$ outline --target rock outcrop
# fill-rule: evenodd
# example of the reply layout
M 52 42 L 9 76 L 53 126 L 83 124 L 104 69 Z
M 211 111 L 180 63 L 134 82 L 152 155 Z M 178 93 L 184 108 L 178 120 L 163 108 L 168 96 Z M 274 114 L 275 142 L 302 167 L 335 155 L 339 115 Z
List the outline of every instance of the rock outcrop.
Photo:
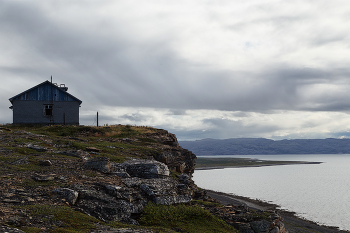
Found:
M 153 232 L 148 229 L 143 230 L 130 228 L 116 229 L 102 224 L 103 222 L 118 221 L 138 226 L 138 220 L 145 206 L 150 202 L 160 205 L 171 205 L 175 204 L 200 205 L 192 199 L 216 202 L 209 199 L 204 190 L 199 189 L 191 179 L 195 168 L 196 155 L 189 151 L 180 147 L 175 135 L 163 130 L 152 129 L 152 133 L 146 133 L 127 138 L 96 136 L 94 128 L 92 137 L 88 130 L 71 136 L 53 137 L 32 133 L 22 130 L 13 130 L 2 127 L 0 133 L 0 184 L 2 188 L 0 192 L 0 231 L 13 232 L 24 232 L 13 227 L 22 229 L 33 228 L 47 232 L 52 229 L 67 226 L 50 215 L 31 215 L 27 207 L 39 206 L 44 208 L 59 207 L 73 209 L 101 220 L 91 232 Z M 214 205 L 202 207 L 244 232 L 284 232 L 284 226 L 280 218 L 263 219 L 259 218 L 249 218 L 249 212 L 236 206 L 218 208 Z
M 94 185 L 74 184 L 66 188 L 60 188 L 53 191 L 53 193 L 59 195 L 66 200 L 69 204 L 82 210 L 86 213 L 104 221 L 121 221 L 133 224 L 138 224 L 136 220 L 131 217 L 134 215 L 140 214 L 146 204 L 150 201 L 156 204 L 170 205 L 181 203 L 187 203 L 191 201 L 192 192 L 189 185 L 189 176 L 186 174 L 181 174 L 179 179 L 172 178 L 168 168 L 165 164 L 155 160 L 136 159 L 127 161 L 120 164 L 110 162 L 108 157 L 96 157 L 85 161 L 84 167 L 88 169 L 93 169 L 105 174 L 120 176 L 122 172 L 122 185 L 118 185 L 101 183 L 95 183 Z

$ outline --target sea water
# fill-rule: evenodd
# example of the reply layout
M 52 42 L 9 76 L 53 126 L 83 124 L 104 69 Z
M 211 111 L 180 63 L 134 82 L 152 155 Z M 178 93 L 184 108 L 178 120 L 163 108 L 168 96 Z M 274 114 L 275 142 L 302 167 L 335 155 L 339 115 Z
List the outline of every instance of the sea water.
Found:
M 335 155 L 259 155 L 221 156 L 222 157 L 249 158 L 253 158 L 265 160 L 294 161 L 301 161 L 324 162 L 321 164 L 309 164 L 256 167 L 216 169 L 210 170 L 194 170 L 193 179 L 198 186 L 203 188 L 257 199 L 279 205 L 281 209 L 296 212 L 298 216 L 318 223 L 323 225 L 339 227 L 342 230 L 350 230 L 350 154 L 341 155 L 337 154 Z

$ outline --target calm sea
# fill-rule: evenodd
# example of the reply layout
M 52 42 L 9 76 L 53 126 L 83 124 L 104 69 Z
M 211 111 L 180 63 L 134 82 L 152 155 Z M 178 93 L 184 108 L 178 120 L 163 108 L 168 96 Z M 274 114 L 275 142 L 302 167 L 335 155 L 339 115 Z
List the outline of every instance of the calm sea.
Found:
M 219 156 L 223 157 L 254 158 L 268 160 L 275 160 L 312 161 L 323 162 L 322 164 L 290 165 L 262 167 L 240 168 L 232 168 L 208 170 L 197 170 L 194 172 L 193 179 L 198 186 L 204 188 L 262 200 L 266 202 L 270 202 L 278 205 L 283 209 L 295 212 L 301 217 L 328 226 L 336 226 L 343 230 L 350 230 L 350 154 L 338 155 L 340 154 L 330 155 L 250 155 L 228 156 Z

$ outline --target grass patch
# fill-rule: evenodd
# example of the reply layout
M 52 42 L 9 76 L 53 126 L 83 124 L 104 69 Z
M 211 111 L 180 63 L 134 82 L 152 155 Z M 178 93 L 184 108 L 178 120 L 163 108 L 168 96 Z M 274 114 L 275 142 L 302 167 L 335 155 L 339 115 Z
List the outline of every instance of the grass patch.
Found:
M 32 216 L 41 217 L 43 221 L 62 222 L 63 226 L 58 227 L 58 226 L 51 229 L 47 231 L 52 233 L 67 232 L 77 233 L 75 232 L 90 232 L 91 230 L 97 228 L 92 224 L 101 222 L 95 218 L 79 212 L 75 211 L 71 208 L 62 206 L 36 205 L 29 205 L 27 206 L 23 206 L 19 208 L 24 209 Z
M 170 229 L 174 229 L 179 230 L 186 232 L 197 233 L 205 233 L 214 232 L 219 233 L 234 232 L 238 232 L 236 229 L 226 223 L 222 220 L 211 214 L 207 211 L 198 206 L 194 206 L 178 205 L 174 206 L 156 205 L 150 202 L 144 209 L 144 210 L 139 221 L 142 225 L 149 226 L 158 226 Z
M 151 138 L 138 138 L 138 140 L 142 142 L 147 144 L 154 143 L 159 143 L 157 141 Z
M 129 160 L 124 156 L 122 156 L 114 155 L 106 153 L 101 153 L 99 157 L 108 157 L 110 160 L 110 162 L 121 163 L 126 162 L 124 161 Z
M 43 230 L 39 228 L 35 227 L 22 227 L 21 230 L 27 233 L 38 233 L 43 232 Z
M 18 160 L 19 158 L 20 160 L 20 157 L 8 156 L 0 156 L 0 162 L 11 163 L 12 163 Z
M 16 152 L 20 154 L 25 155 L 36 153 L 39 153 L 36 150 L 25 147 L 16 147 L 12 148 L 14 152 Z
M 17 185 L 24 187 L 36 188 L 40 186 L 42 187 L 53 186 L 59 186 L 64 185 L 60 182 L 57 182 L 53 180 L 45 181 L 38 181 L 31 179 L 25 179 L 20 183 Z
M 214 206 L 218 207 L 222 206 L 220 203 L 210 202 L 199 200 L 193 200 L 190 202 L 197 204 L 207 206 L 209 207 Z
M 84 143 L 79 142 L 75 142 L 74 141 L 70 142 L 71 147 L 72 147 L 78 150 L 86 150 L 86 147 L 88 147 L 88 145 Z

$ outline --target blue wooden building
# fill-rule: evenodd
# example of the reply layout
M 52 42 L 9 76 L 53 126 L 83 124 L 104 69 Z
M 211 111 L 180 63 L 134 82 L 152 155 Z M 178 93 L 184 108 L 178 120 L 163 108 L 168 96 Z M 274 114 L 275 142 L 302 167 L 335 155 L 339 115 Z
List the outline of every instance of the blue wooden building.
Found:
M 82 101 L 67 92 L 68 88 L 63 84 L 58 85 L 49 81 L 46 81 L 25 91 L 9 99 L 12 104 L 13 105 L 9 108 L 13 110 L 13 124 L 60 124 L 79 125 L 79 108 L 82 102 Z

